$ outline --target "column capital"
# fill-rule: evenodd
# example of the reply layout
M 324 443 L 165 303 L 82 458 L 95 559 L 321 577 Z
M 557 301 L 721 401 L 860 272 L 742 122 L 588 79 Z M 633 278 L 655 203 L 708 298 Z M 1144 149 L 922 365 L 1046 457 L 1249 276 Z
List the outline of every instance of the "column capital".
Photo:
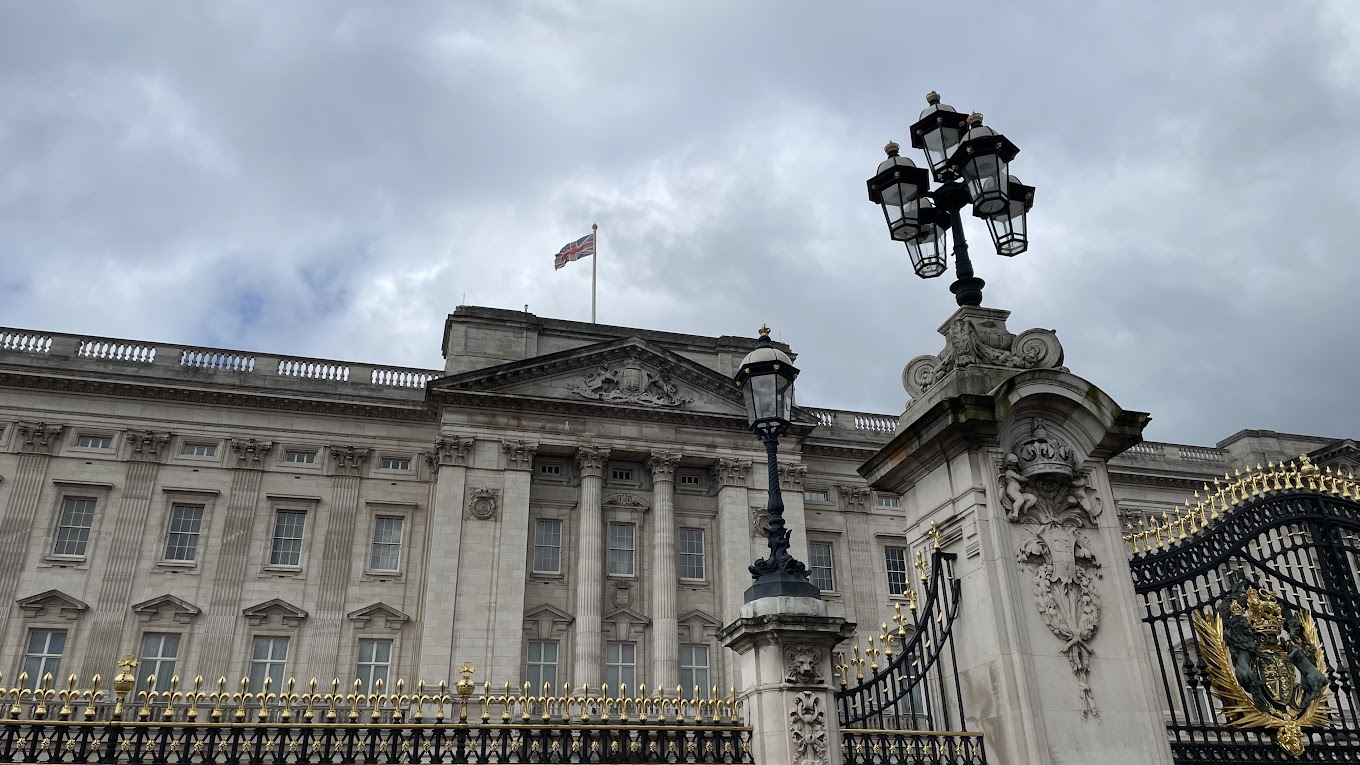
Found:
M 331 463 L 331 471 L 333 475 L 342 476 L 358 476 L 362 474 L 363 468 L 371 454 L 371 450 L 367 448 L 357 448 L 353 446 L 342 446 L 332 445 L 330 449 Z
M 646 461 L 646 466 L 650 471 L 653 482 L 673 482 L 675 471 L 683 454 L 677 451 L 653 450 Z
M 847 512 L 867 512 L 869 508 L 870 489 L 866 486 L 840 485 L 835 486 L 842 503 L 842 509 Z
M 433 471 L 441 467 L 449 467 L 468 466 L 475 443 L 475 439 L 471 437 L 453 435 L 439 438 L 434 442 L 434 451 L 425 453 L 424 457 L 427 464 Z
M 745 459 L 720 457 L 710 469 L 716 485 L 723 487 L 733 486 L 738 487 L 747 487 L 748 479 L 752 464 L 751 460 Z
M 502 440 L 502 450 L 506 456 L 506 468 L 513 470 L 531 470 L 536 453 L 539 444 L 527 442 L 522 439 L 510 440 Z
M 779 463 L 778 470 L 781 488 L 801 491 L 804 487 L 804 484 L 807 473 L 807 468 L 804 464 L 786 463 Z
M 582 477 L 602 477 L 604 468 L 610 458 L 611 450 L 607 447 L 580 446 L 577 450 L 575 457 L 575 462 L 581 473 Z
M 129 430 L 126 434 L 126 438 L 131 450 L 130 456 L 132 461 L 155 462 L 160 462 L 163 450 L 174 433 L 167 432 Z
M 66 426 L 58 424 L 20 422 L 16 427 L 19 440 L 19 445 L 21 453 L 51 455 L 60 442 L 60 435 Z
M 272 449 L 274 442 L 259 440 L 252 438 L 231 438 L 228 443 L 236 459 L 235 468 L 263 470 L 263 460 Z

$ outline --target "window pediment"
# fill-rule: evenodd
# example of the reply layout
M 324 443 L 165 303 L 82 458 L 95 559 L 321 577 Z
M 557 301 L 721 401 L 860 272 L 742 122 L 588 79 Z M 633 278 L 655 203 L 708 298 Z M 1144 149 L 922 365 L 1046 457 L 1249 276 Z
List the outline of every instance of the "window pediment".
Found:
M 612 634 L 614 639 L 622 641 L 638 640 L 642 638 L 646 628 L 651 622 L 650 618 L 628 606 L 621 606 L 604 615 L 602 620 L 605 626 L 605 632 L 607 636 Z
M 574 616 L 550 604 L 544 604 L 525 612 L 523 623 L 525 634 L 532 639 L 558 639 L 565 635 L 566 631 L 574 621 Z
M 308 617 L 308 612 L 280 599 L 276 598 L 242 610 L 242 614 L 247 617 L 251 626 L 258 626 L 271 623 L 291 627 L 295 627 Z
M 347 614 L 347 618 L 354 623 L 356 628 L 360 629 L 372 627 L 380 627 L 390 630 L 398 630 L 411 619 L 407 614 L 382 602 L 378 602 Z
M 80 614 L 88 609 L 88 605 L 81 601 L 56 589 L 52 589 L 47 591 L 23 598 L 16 601 L 27 617 L 54 616 L 71 621 L 77 620 Z
M 202 612 L 200 608 L 178 597 L 168 594 L 164 594 L 133 605 L 131 610 L 138 615 L 139 621 L 146 623 L 161 621 L 172 621 L 182 624 L 187 624 Z

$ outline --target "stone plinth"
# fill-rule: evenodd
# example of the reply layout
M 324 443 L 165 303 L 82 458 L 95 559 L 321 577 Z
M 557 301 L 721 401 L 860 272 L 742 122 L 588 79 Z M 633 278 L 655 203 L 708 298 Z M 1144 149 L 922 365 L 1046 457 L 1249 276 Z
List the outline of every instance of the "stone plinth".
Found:
M 830 681 L 832 677 L 832 649 L 853 634 L 855 625 L 842 618 L 828 616 L 825 601 L 812 597 L 770 597 L 750 601 L 742 607 L 739 618 L 718 633 L 725 646 L 737 653 L 743 686 L 740 692 L 753 727 L 753 754 L 756 762 L 801 765 L 838 765 L 842 762 L 836 711 Z

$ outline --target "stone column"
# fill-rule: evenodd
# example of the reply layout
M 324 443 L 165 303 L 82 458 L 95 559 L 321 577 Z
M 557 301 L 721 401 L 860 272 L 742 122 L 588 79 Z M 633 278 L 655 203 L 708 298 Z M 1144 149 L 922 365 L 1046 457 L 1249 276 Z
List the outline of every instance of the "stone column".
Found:
M 828 616 L 825 602 L 817 598 L 793 597 L 766 597 L 742 605 L 739 618 L 718 632 L 723 644 L 738 654 L 742 682 L 738 685 L 752 728 L 752 754 L 756 763 L 817 763 L 821 765 L 842 765 L 837 711 L 830 682 L 832 675 L 832 649 L 853 634 L 856 626 L 842 618 Z
M 331 446 L 329 466 L 333 474 L 331 505 L 326 519 L 316 592 L 316 608 L 311 623 L 312 639 L 307 663 L 308 674 L 319 677 L 344 678 L 351 671 L 338 666 L 342 653 L 340 643 L 346 611 L 346 597 L 350 581 L 358 519 L 360 485 L 371 451 L 351 446 Z
M 711 468 L 712 484 L 717 487 L 718 523 L 719 533 L 717 579 L 719 611 L 718 620 L 725 623 L 738 615 L 743 604 L 745 589 L 751 585 L 752 578 L 747 568 L 756 557 L 752 547 L 754 518 L 748 495 L 748 485 L 752 460 L 721 456 Z M 728 684 L 739 684 L 739 668 L 729 652 L 721 652 L 724 676 Z M 764 537 L 760 536 L 760 543 L 764 545 Z
M 417 677 L 431 683 L 454 680 L 454 635 L 457 600 L 451 595 L 457 592 L 460 574 L 459 556 L 463 527 L 463 501 L 469 464 L 473 455 L 475 440 L 469 437 L 451 435 L 437 439 L 433 453 L 427 455 L 427 464 L 435 472 L 431 504 L 425 531 L 425 568 L 420 582 L 419 641 L 414 653 L 418 662 Z
M 498 498 L 491 490 L 472 487 L 467 516 L 474 520 L 487 520 L 496 532 L 494 600 L 496 607 L 487 678 L 502 678 L 514 682 L 523 675 L 521 637 L 524 627 L 526 573 L 529 568 L 527 534 L 533 534 L 529 521 L 530 494 L 533 465 L 538 445 L 518 440 L 512 443 L 503 441 L 502 448 L 506 455 L 506 471 L 503 475 L 503 490 Z M 500 517 L 486 519 L 488 503 Z
M 611 453 L 608 448 L 584 446 L 577 449 L 576 462 L 581 474 L 580 511 L 577 533 L 575 625 L 573 670 L 570 679 L 573 683 L 597 686 L 602 682 L 601 662 L 603 653 L 602 610 L 605 554 L 603 537 L 602 496 L 603 471 Z
M 130 450 L 125 487 L 115 514 L 110 548 L 94 608 L 94 622 L 83 671 L 85 676 L 106 672 L 125 651 L 141 647 L 126 645 L 124 638 L 124 627 L 128 617 L 132 615 L 130 610 L 133 579 L 141 559 L 139 552 L 144 535 L 163 450 L 172 434 L 167 432 L 133 431 L 126 435 Z
M 0 518 L 0 630 L 22 630 L 22 624 L 10 617 L 15 601 L 15 595 L 26 560 L 26 552 L 35 535 L 33 525 L 52 452 L 58 445 L 65 426 L 42 423 L 19 423 L 15 430 L 20 452 L 8 501 Z M 0 645 L 17 645 L 24 637 L 20 634 L 0 635 Z M 16 666 L 20 663 L 17 656 L 8 665 Z
M 674 474 L 681 455 L 676 452 L 654 451 L 647 462 L 653 482 L 653 556 L 651 609 L 653 641 L 653 682 L 663 689 L 673 689 L 679 686 L 677 600 L 677 586 L 678 572 L 676 558 L 677 537 L 673 509 Z
M 234 676 L 241 669 L 236 663 L 232 653 L 236 629 L 243 605 L 241 597 L 248 564 L 260 558 L 249 554 L 251 531 L 258 509 L 259 494 L 263 478 L 263 461 L 272 448 L 274 442 L 232 438 L 230 444 L 235 463 L 221 542 L 216 553 L 217 563 L 205 616 L 204 644 L 202 652 L 204 677 Z

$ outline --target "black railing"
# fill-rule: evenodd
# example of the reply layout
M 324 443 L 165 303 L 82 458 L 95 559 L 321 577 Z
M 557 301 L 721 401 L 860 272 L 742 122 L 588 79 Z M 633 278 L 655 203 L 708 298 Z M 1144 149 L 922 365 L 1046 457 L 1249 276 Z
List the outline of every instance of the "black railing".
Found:
M 845 762 L 854 764 L 921 763 L 925 765 L 981 765 L 986 762 L 981 734 L 967 731 L 953 637 L 962 583 L 954 577 L 955 556 L 935 548 L 927 562 L 919 552 L 916 565 L 923 594 L 918 597 L 911 582 L 904 593 L 910 606 L 905 615 L 898 604 L 891 628 L 885 623 L 878 638 L 870 637 L 863 651 L 856 645 L 848 658 L 841 654 L 837 666 L 841 688 L 835 694 L 842 736 L 842 751 Z

